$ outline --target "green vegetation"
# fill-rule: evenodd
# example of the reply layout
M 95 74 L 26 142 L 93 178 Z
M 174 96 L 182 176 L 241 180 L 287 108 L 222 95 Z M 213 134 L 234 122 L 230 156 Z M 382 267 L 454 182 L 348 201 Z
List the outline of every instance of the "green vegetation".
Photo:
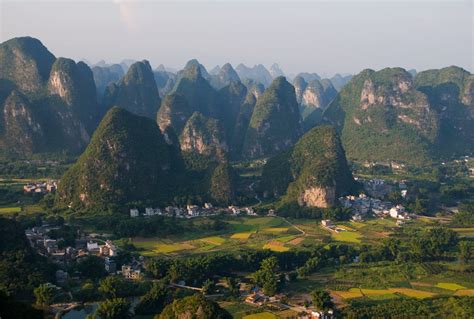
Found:
M 31 295 L 34 289 L 51 277 L 51 266 L 47 264 L 43 258 L 35 254 L 30 247 L 22 227 L 17 221 L 0 217 L 0 291 L 8 296 L 14 297 L 24 295 Z M 47 299 L 40 299 L 42 301 Z
M 291 150 L 287 152 L 270 159 L 263 169 L 261 181 L 261 189 L 262 193 L 281 195 L 286 194 L 282 199 L 280 205 L 285 214 L 289 215 L 295 212 L 295 206 L 305 206 L 312 207 L 318 205 L 322 207 L 333 205 L 335 199 L 329 195 L 318 203 L 302 199 L 306 190 L 314 188 L 322 188 L 328 193 L 333 191 L 336 198 L 354 189 L 355 183 L 352 177 L 338 136 L 334 128 L 329 126 L 319 126 L 306 133 Z
M 232 318 L 230 314 L 225 310 L 220 307 L 217 303 L 210 301 L 205 298 L 200 294 L 195 295 L 187 297 L 177 300 L 165 307 L 163 311 L 160 315 L 155 317 L 162 319 L 168 319 L 188 317 L 192 317 L 198 319 L 214 318 L 219 319 L 223 319 Z
M 61 58 L 56 59 L 39 40 L 27 37 L 13 39 L 0 44 L 0 81 L 1 85 L 0 94 L 0 105 L 2 109 L 2 128 L 0 154 L 5 157 L 18 159 L 31 158 L 40 154 L 46 154 L 63 153 L 76 154 L 84 148 L 99 119 L 95 87 L 91 72 L 87 65 L 82 62 L 76 63 L 72 60 Z M 61 93 L 57 90 L 61 86 Z
M 276 294 L 278 289 L 278 279 L 277 275 L 278 267 L 278 259 L 275 257 L 272 257 L 265 259 L 261 262 L 260 269 L 253 274 L 253 282 L 257 285 L 263 288 L 264 293 L 269 296 L 272 296 Z
M 418 73 L 414 79 L 405 70 L 398 68 L 386 68 L 376 72 L 372 70 L 364 70 L 356 76 L 346 85 L 324 113 L 323 117 L 338 127 L 345 148 L 349 158 L 356 161 L 399 162 L 421 166 L 429 165 L 434 160 L 467 154 L 472 151 L 472 143 L 467 142 L 474 138 L 474 131 L 469 113 L 472 96 L 468 89 L 472 82 L 467 71 L 456 67 L 451 67 L 438 70 L 431 70 Z
M 302 135 L 302 124 L 299 112 L 294 89 L 292 85 L 288 83 L 284 77 L 278 77 L 272 83 L 259 98 L 255 106 L 246 135 L 243 150 L 245 156 L 251 158 L 274 155 L 279 152 L 289 148 Z
M 119 81 L 108 86 L 105 92 L 104 99 L 104 104 L 107 109 L 117 106 L 127 110 L 135 114 L 155 119 L 161 102 L 151 66 L 148 61 L 144 60 L 132 64 L 124 77 Z
M 134 201 L 143 201 L 170 200 L 173 187 L 172 183 L 179 172 L 179 161 L 175 160 L 177 150 L 172 149 L 166 144 L 162 134 L 154 122 L 146 118 L 140 117 L 118 108 L 113 108 L 106 115 L 97 129 L 88 147 L 75 164 L 62 177 L 56 200 L 59 206 L 71 205 L 76 210 L 85 207 L 96 207 L 100 208 L 115 207 Z
M 260 312 L 253 314 L 244 316 L 243 319 L 276 319 L 279 318 L 275 315 L 269 312 Z
M 225 206 L 234 202 L 235 196 L 235 189 L 236 181 L 237 177 L 231 165 L 224 163 L 225 164 L 220 164 L 215 168 L 211 177 L 210 184 L 210 195 L 214 202 L 221 206 Z
M 446 297 L 442 298 L 438 298 L 418 300 L 414 299 L 390 300 L 380 303 L 363 303 L 356 301 L 352 302 L 349 307 L 343 309 L 343 315 L 348 318 L 369 318 L 376 317 L 387 318 L 410 317 L 445 317 L 468 318 L 474 310 L 474 299 L 467 297 Z

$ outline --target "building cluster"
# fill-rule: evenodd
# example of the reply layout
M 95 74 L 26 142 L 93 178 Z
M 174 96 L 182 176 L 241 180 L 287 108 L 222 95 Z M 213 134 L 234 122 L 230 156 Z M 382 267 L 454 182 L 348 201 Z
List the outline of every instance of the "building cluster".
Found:
M 46 181 L 34 182 L 27 183 L 27 184 L 23 186 L 23 191 L 26 193 L 34 193 L 39 194 L 52 193 L 56 191 L 57 187 L 57 181 L 55 180 L 50 180 Z
M 25 234 L 28 240 L 31 247 L 36 250 L 39 254 L 47 257 L 54 262 L 58 264 L 65 264 L 67 261 L 76 257 L 77 251 L 74 247 L 59 248 L 58 241 L 57 239 L 53 239 L 48 236 L 48 232 L 52 230 L 57 229 L 57 227 L 46 225 L 44 225 L 39 227 L 35 227 L 25 230 Z
M 336 233 L 348 231 L 346 229 L 339 227 L 333 223 L 330 219 L 326 219 L 321 221 L 321 226 L 326 229 L 328 230 Z
M 382 198 L 389 194 L 389 193 L 393 191 L 393 186 L 382 179 L 372 179 L 368 180 L 363 180 L 362 182 L 365 190 L 369 196 L 377 198 Z
M 370 214 L 374 215 L 381 218 L 390 217 L 403 220 L 410 219 L 410 215 L 408 213 L 402 205 L 394 205 L 389 201 L 383 201 L 379 199 L 370 197 L 363 194 L 358 195 L 360 196 L 354 196 L 352 195 L 339 198 L 341 205 L 347 208 L 350 208 L 352 212 L 352 220 L 357 221 L 361 221 Z
M 292 308 L 286 304 L 287 296 L 283 294 L 279 294 L 270 297 L 265 295 L 262 291 L 257 289 L 250 294 L 245 298 L 245 303 L 258 307 L 265 306 L 273 310 L 280 311 Z M 335 316 L 333 310 L 324 311 L 320 311 L 315 309 L 308 309 L 305 307 L 298 307 L 297 308 L 301 309 L 296 318 L 301 319 L 331 319 Z
M 130 209 L 130 217 L 135 218 L 141 216 L 145 217 L 158 216 L 162 216 L 182 218 L 191 218 L 196 217 L 211 216 L 223 213 L 234 215 L 247 214 L 245 215 L 253 216 L 257 215 L 251 207 L 245 207 L 241 208 L 233 205 L 226 208 L 219 207 L 215 207 L 210 203 L 205 203 L 204 206 L 192 205 L 190 204 L 185 207 L 173 206 L 168 206 L 163 209 L 157 208 L 145 208 L 145 211 L 139 212 L 141 211 L 137 208 Z
M 141 273 L 140 269 L 143 265 L 143 261 L 133 263 L 129 265 L 122 266 L 122 271 L 117 271 L 117 267 L 115 258 L 119 253 L 118 247 L 110 240 L 101 243 L 93 238 L 85 237 L 80 239 L 76 239 L 74 247 L 70 246 L 64 247 L 59 247 L 58 243 L 60 239 L 53 239 L 48 236 L 48 232 L 59 228 L 54 226 L 49 226 L 43 223 L 43 226 L 30 228 L 25 231 L 26 236 L 29 241 L 31 247 L 38 253 L 46 257 L 54 263 L 64 269 L 74 261 L 80 262 L 81 258 L 91 255 L 100 257 L 104 259 L 104 268 L 110 274 L 122 274 L 126 279 L 141 279 Z M 58 284 L 64 284 L 68 278 L 68 273 L 60 269 L 56 273 L 56 279 Z

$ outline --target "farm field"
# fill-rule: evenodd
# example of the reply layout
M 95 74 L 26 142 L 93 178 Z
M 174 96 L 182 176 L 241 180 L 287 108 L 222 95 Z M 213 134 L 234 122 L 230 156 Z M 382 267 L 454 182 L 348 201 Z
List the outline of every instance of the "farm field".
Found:
M 466 228 L 451 228 L 458 233 L 460 237 L 474 237 L 474 227 L 470 227 Z
M 249 305 L 245 303 L 240 302 L 236 302 L 222 301 L 224 302 L 219 302 L 219 305 L 223 308 L 227 310 L 232 316 L 232 317 L 237 319 L 241 319 L 246 316 L 249 312 L 253 312 L 257 310 L 258 309 L 253 306 Z
M 291 220 L 287 221 L 280 217 L 256 217 L 244 216 L 242 217 L 223 217 L 222 219 L 227 225 L 226 229 L 218 231 L 186 232 L 164 238 L 135 238 L 131 239 L 139 252 L 147 256 L 153 256 L 163 254 L 189 254 L 225 250 L 230 250 L 246 248 L 259 249 L 269 249 L 276 252 L 283 252 L 303 246 L 308 247 L 332 241 L 337 242 L 357 245 L 362 244 L 376 243 L 390 235 L 397 227 L 394 220 L 388 219 L 374 219 L 363 222 L 341 222 L 335 225 L 343 231 L 333 232 L 322 227 L 319 221 L 306 219 Z M 457 229 L 465 234 L 474 234 L 474 228 Z M 196 225 L 207 222 L 205 218 L 191 220 Z M 37 211 L 42 209 L 35 205 L 30 205 L 28 211 Z M 401 282 L 407 278 L 399 278 Z M 439 278 L 441 283 L 444 278 Z M 5 208 L 6 212 L 11 208 Z M 295 224 L 294 228 L 291 223 Z
M 12 206 L 8 207 L 0 207 L 0 214 L 4 214 L 19 213 L 22 211 L 22 208 L 18 206 Z
M 466 287 L 460 285 L 455 283 L 451 283 L 441 282 L 437 284 L 436 287 L 449 290 L 456 291 L 462 289 L 466 289 Z
M 361 241 L 361 234 L 357 232 L 353 231 L 342 231 L 337 233 L 332 231 L 331 235 L 334 240 L 339 241 L 353 243 L 360 243 Z
M 243 319 L 275 319 L 279 318 L 274 314 L 269 312 L 260 312 L 262 313 L 258 313 L 249 315 L 243 317 Z
M 187 254 L 198 253 L 222 250 L 229 250 L 242 248 L 265 249 L 280 252 L 286 251 L 301 244 L 302 240 L 297 236 L 301 236 L 300 232 L 293 227 L 289 227 L 288 223 L 282 218 L 278 217 L 242 217 L 232 218 L 224 219 L 228 226 L 224 231 L 193 233 L 187 233 L 180 236 L 175 235 L 167 238 L 131 238 L 131 241 L 140 253 L 146 256 L 154 256 L 162 254 Z M 192 221 L 199 224 L 202 220 Z

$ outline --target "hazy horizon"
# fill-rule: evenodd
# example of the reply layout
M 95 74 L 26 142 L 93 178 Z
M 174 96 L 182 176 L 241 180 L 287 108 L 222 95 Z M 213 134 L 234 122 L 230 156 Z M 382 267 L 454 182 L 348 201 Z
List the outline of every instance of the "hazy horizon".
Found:
M 209 70 L 216 66 L 230 62 L 235 68 L 240 62 L 250 66 L 263 63 L 267 68 L 277 62 L 288 76 L 301 72 L 315 72 L 323 76 L 338 74 L 356 73 L 366 68 L 378 69 L 398 66 L 407 69 L 423 70 L 454 65 L 473 71 L 474 42 L 473 37 L 474 21 L 473 0 L 446 1 L 344 1 L 303 1 L 299 2 L 262 0 L 254 2 L 214 1 L 90 1 L 10 1 L 0 2 L 1 18 L 0 41 L 20 36 L 38 37 L 53 54 L 80 60 L 85 59 L 93 64 L 101 60 L 111 63 L 118 63 L 124 59 L 149 60 L 154 68 L 160 64 L 180 70 L 188 60 L 196 58 Z

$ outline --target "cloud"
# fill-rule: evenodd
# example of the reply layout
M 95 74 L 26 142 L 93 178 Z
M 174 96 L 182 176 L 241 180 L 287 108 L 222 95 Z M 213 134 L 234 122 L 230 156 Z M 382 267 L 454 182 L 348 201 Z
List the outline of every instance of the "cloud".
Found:
M 134 5 L 132 0 L 113 0 L 113 3 L 117 5 L 118 7 L 121 20 L 125 23 L 127 29 L 132 31 L 137 29 L 138 27 L 133 8 Z

